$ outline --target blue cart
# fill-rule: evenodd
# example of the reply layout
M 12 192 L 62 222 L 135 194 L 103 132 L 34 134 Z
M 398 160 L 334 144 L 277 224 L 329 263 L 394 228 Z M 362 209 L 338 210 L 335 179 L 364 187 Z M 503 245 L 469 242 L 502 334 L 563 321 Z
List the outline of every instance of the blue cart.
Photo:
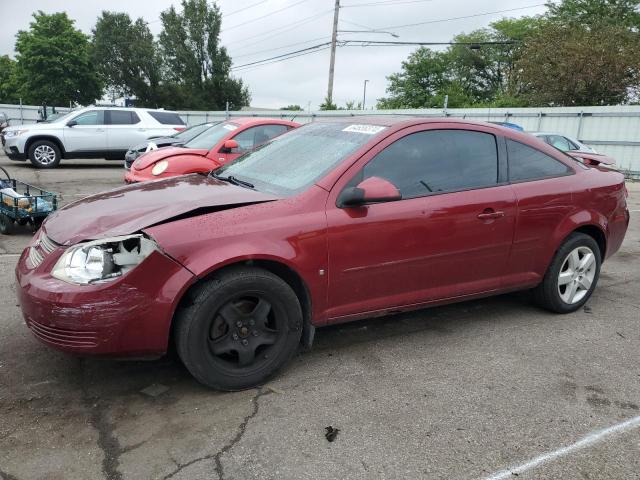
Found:
M 5 168 L 0 168 L 6 178 L 0 177 L 0 234 L 10 235 L 17 225 L 32 225 L 36 230 L 48 215 L 57 209 L 57 198 L 55 194 L 11 178 Z

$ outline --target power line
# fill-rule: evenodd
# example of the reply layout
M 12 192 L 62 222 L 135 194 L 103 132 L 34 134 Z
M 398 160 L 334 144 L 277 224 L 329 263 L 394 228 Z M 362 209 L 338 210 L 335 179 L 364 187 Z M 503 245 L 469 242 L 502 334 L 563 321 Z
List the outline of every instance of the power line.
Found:
M 359 46 L 363 47 L 380 46 L 452 46 L 456 45 L 471 46 L 508 45 L 519 43 L 515 41 L 496 41 L 474 42 L 446 42 L 392 41 L 370 40 L 342 40 L 338 42 L 338 46 L 342 47 L 347 46 Z M 325 42 L 312 46 L 263 59 L 232 67 L 232 70 L 242 69 L 246 67 L 259 66 L 266 64 L 275 63 L 306 54 L 326 49 L 330 46 L 332 42 Z
M 311 39 L 302 42 L 298 42 L 264 50 L 256 51 L 251 53 L 240 55 L 234 55 L 232 56 L 234 60 L 240 58 L 257 55 L 257 54 L 280 50 L 290 47 L 307 44 L 319 40 L 326 39 L 327 37 L 325 34 L 324 36 Z
M 300 4 L 301 4 L 306 2 L 310 0 L 299 0 L 299 1 L 290 5 L 277 10 L 272 11 L 266 14 L 255 18 L 232 26 L 225 29 L 221 30 L 221 33 L 227 31 L 243 26 L 247 24 L 255 22 L 276 14 L 288 9 L 292 8 Z
M 379 27 L 379 29 L 396 29 L 405 28 L 424 25 L 428 24 L 439 23 L 463 19 L 473 18 L 478 17 L 509 12 L 516 11 L 538 7 L 547 5 L 543 3 L 528 6 L 509 9 L 490 12 L 479 13 L 465 16 L 455 17 L 444 19 L 432 20 L 428 21 L 402 25 L 398 25 Z
M 299 53 L 299 54 L 289 56 L 289 57 L 272 61 L 261 63 L 257 65 L 249 66 L 240 70 L 242 72 L 249 71 L 260 67 L 266 65 L 277 63 L 295 58 L 312 54 L 327 50 L 331 48 L 329 41 L 328 44 L 315 50 L 308 51 Z M 236 71 L 237 67 L 230 70 Z
M 270 0 L 262 0 L 260 1 L 240 9 L 221 15 L 224 17 L 228 17 L 235 14 L 265 3 Z
M 234 69 L 238 69 L 258 64 L 269 61 L 278 59 L 282 59 L 291 55 L 318 49 L 318 48 L 332 44 L 329 42 L 324 42 L 326 43 L 318 44 L 313 46 L 298 50 L 279 55 L 275 56 L 269 58 L 248 63 L 231 68 Z
M 251 46 L 262 43 L 265 40 L 277 36 L 295 29 L 325 15 L 330 12 L 333 12 L 333 9 L 329 9 L 304 18 L 297 21 L 291 27 L 283 28 L 276 28 L 250 36 L 246 37 L 242 39 L 226 43 L 226 46 L 244 42 L 251 39 L 261 37 L 270 33 L 271 32 L 277 32 L 263 38 L 259 41 L 254 42 L 241 46 L 242 49 Z
M 383 1 L 364 3 L 350 4 L 344 5 L 340 8 L 351 8 L 373 6 L 388 6 L 409 4 L 431 2 L 435 0 L 387 0 Z

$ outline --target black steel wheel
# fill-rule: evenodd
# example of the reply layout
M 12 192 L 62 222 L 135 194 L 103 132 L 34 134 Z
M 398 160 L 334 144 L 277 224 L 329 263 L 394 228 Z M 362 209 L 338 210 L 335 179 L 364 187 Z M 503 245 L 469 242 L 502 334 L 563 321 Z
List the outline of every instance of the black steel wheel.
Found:
M 263 383 L 281 368 L 295 352 L 299 344 L 302 328 L 302 315 L 299 301 L 290 286 L 280 278 L 270 272 L 254 268 L 235 268 L 222 273 L 195 288 L 191 293 L 191 303 L 180 310 L 176 317 L 176 344 L 179 356 L 193 376 L 202 383 L 213 388 L 224 390 L 237 390 L 254 387 Z

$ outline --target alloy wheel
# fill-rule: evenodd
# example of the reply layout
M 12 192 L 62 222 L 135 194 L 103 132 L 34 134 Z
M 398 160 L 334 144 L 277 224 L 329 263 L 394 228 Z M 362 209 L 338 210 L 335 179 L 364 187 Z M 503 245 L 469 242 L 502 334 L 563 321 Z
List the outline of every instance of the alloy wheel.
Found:
M 35 148 L 34 153 L 34 157 L 37 162 L 43 165 L 49 165 L 55 162 L 56 158 L 56 152 L 51 146 L 47 145 L 40 145 Z
M 592 250 L 588 247 L 584 246 L 580 246 L 571 251 L 563 261 L 558 278 L 558 291 L 561 298 L 566 304 L 574 304 L 580 302 L 590 290 L 594 280 L 597 268 L 596 258 Z

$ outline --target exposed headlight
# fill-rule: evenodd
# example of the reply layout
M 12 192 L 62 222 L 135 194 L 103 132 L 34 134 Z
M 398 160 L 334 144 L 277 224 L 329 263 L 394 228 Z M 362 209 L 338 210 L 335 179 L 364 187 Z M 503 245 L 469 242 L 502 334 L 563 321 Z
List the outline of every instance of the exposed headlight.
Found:
M 27 128 L 22 130 L 8 130 L 4 132 L 4 135 L 6 138 L 19 136 L 23 134 L 28 132 Z
M 116 237 L 79 244 L 68 249 L 57 262 L 52 271 L 52 276 L 68 283 L 84 285 L 109 280 L 123 275 L 137 266 L 158 247 L 156 243 L 140 234 Z
M 168 161 L 164 160 L 157 162 L 152 169 L 152 175 L 156 176 L 160 175 L 166 171 L 169 165 Z

